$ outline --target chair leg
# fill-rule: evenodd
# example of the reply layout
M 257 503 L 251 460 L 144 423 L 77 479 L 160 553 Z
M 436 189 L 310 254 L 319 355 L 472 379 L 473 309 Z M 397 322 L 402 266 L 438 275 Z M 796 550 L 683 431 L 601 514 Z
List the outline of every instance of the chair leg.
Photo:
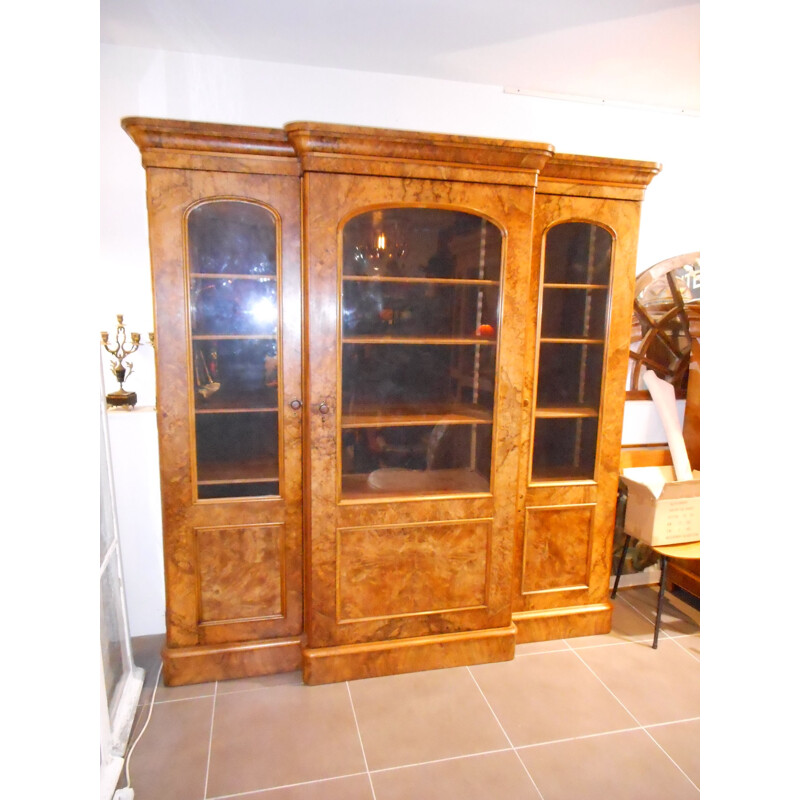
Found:
M 613 589 L 611 595 L 611 599 L 615 598 L 617 591 L 620 578 L 631 537 L 630 533 L 626 535 L 623 547 L 623 550 L 618 563 Z
M 662 614 L 663 600 L 665 592 L 667 577 L 667 557 L 661 554 L 660 558 L 661 574 L 658 598 L 653 645 L 653 649 L 656 649 L 658 645 L 658 639 Z

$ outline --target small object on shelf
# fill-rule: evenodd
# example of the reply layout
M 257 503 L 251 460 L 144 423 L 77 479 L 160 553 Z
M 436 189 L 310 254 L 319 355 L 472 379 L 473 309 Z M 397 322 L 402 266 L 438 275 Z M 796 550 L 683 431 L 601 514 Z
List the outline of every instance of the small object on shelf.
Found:
M 477 328 L 476 335 L 481 337 L 492 338 L 495 334 L 495 330 L 493 326 L 488 324 L 482 324 Z
M 104 347 L 115 359 L 111 364 L 111 370 L 119 385 L 119 389 L 106 395 L 107 404 L 112 407 L 133 408 L 138 400 L 135 392 L 126 391 L 123 387 L 123 383 L 133 372 L 132 362 L 123 360 L 138 350 L 141 339 L 140 333 L 132 332 L 128 342 L 122 314 L 117 314 L 117 323 L 116 336 L 113 348 L 109 343 L 109 334 L 105 331 L 101 332 L 101 340 Z M 152 345 L 155 337 L 150 333 L 150 341 Z
M 202 350 L 198 350 L 195 359 L 195 373 L 196 389 L 199 396 L 205 400 L 218 391 L 220 387 L 220 383 L 214 379 L 216 371 L 217 361 L 218 356 L 216 350 L 211 350 L 211 369 Z

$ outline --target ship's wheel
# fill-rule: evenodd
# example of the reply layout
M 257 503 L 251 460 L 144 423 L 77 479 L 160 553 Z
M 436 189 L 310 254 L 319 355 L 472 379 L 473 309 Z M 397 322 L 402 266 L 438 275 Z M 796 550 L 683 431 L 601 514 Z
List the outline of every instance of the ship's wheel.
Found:
M 675 387 L 676 397 L 683 398 L 686 394 L 692 340 L 700 336 L 700 254 L 698 252 L 677 256 L 660 262 L 641 273 L 636 279 L 631 341 L 628 398 L 649 397 L 642 380 L 644 369 L 650 369 Z

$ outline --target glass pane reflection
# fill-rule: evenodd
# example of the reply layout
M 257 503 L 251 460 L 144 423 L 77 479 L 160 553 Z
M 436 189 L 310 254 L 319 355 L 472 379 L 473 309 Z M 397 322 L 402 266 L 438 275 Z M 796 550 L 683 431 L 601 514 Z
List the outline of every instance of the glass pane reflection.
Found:
M 343 294 L 342 326 L 345 335 L 383 334 L 397 336 L 430 336 L 471 337 L 476 335 L 492 338 L 497 328 L 499 287 L 434 283 L 406 283 L 390 281 L 344 282 Z
M 265 207 L 247 201 L 221 200 L 198 205 L 190 213 L 187 222 L 194 382 L 196 467 L 199 499 L 277 495 L 280 489 L 278 479 L 279 427 L 278 421 L 279 319 L 277 260 L 277 227 L 275 215 Z
M 342 491 L 344 498 L 365 495 L 409 495 L 489 491 L 491 470 L 493 418 L 503 236 L 497 226 L 476 215 L 450 210 L 418 208 L 388 208 L 352 217 L 343 230 L 341 419 Z
M 557 224 L 545 234 L 543 280 L 541 291 L 540 338 L 536 392 L 536 405 L 531 480 L 590 479 L 594 476 L 599 412 L 602 392 L 613 238 L 607 230 L 596 224 L 575 221 Z
M 547 232 L 546 239 L 544 281 L 548 284 L 571 283 L 608 285 L 610 276 L 612 238 L 609 232 L 597 225 L 583 222 L 569 222 L 556 225 Z
M 276 240 L 277 233 L 274 217 L 270 211 L 254 203 L 231 200 L 217 200 L 195 207 L 190 213 L 188 221 L 189 251 L 189 264 L 191 273 L 250 275 L 268 275 L 273 276 L 277 275 Z
M 278 312 L 276 280 L 264 278 L 255 280 L 233 279 L 192 279 L 191 288 L 192 326 L 194 334 L 275 334 L 277 330 Z

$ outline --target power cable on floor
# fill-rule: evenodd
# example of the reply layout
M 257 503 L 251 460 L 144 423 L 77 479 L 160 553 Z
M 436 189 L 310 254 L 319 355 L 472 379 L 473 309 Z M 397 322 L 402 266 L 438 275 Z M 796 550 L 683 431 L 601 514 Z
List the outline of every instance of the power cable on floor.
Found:
M 125 757 L 125 770 L 126 786 L 116 791 L 112 800 L 133 800 L 134 796 L 134 791 L 131 785 L 130 776 L 130 760 L 135 748 L 148 726 L 152 713 L 163 665 L 163 662 L 159 667 L 156 677 L 147 717 L 143 727 L 130 747 Z

